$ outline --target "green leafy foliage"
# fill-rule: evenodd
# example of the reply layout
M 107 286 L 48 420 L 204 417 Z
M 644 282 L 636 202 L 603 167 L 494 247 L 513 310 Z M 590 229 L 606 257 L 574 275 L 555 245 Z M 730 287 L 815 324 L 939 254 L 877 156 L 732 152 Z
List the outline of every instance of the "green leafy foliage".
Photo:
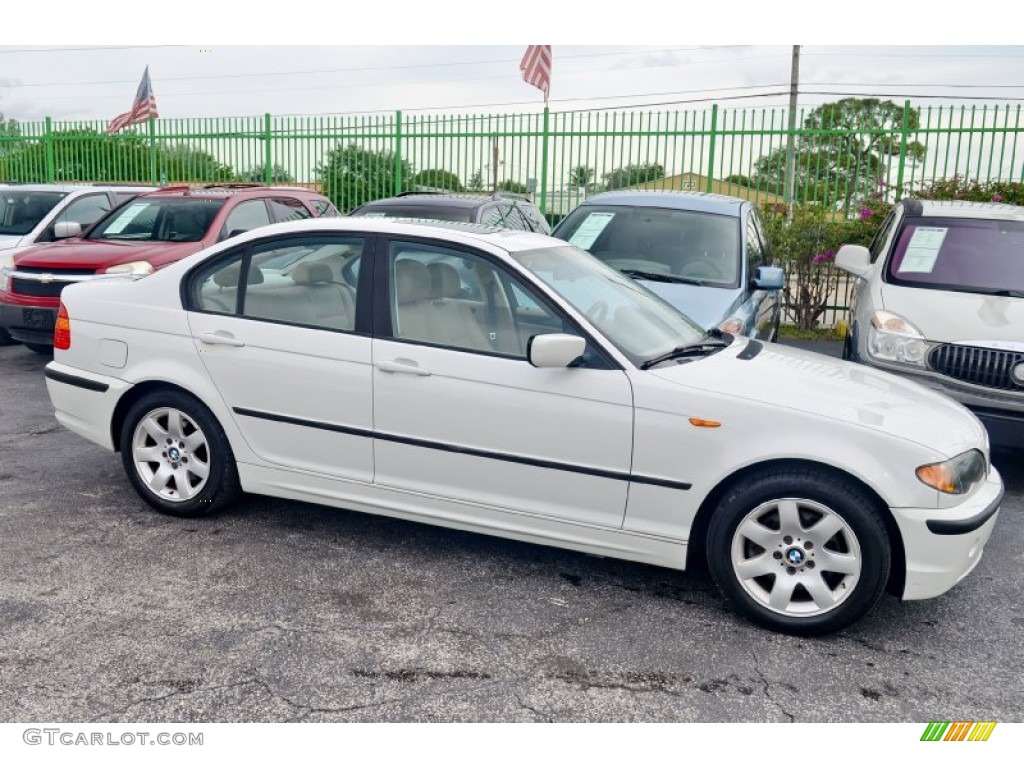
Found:
M 603 175 L 605 190 L 613 190 L 650 182 L 665 178 L 665 168 L 659 163 L 645 163 L 641 164 L 629 165 L 615 169 Z
M 270 182 L 276 184 L 293 184 L 295 180 L 291 173 L 281 165 L 275 163 L 271 165 L 271 175 Z M 250 169 L 246 172 L 239 174 L 239 180 L 242 181 L 260 183 L 266 183 L 265 168 L 265 164 L 261 163 Z
M 476 192 L 480 192 L 484 190 L 484 183 L 483 181 L 482 172 L 478 170 L 472 174 L 468 182 L 467 187 L 468 191 Z
M 579 165 L 571 168 L 567 178 L 567 182 L 570 187 L 587 187 L 593 179 L 595 175 L 594 171 L 591 167 L 583 165 Z
M 507 179 L 498 184 L 498 190 L 512 193 L 523 194 L 527 194 L 528 190 L 526 185 L 514 180 Z
M 785 205 L 767 205 L 763 207 L 766 230 L 776 258 L 786 270 L 788 278 L 783 294 L 784 303 L 794 317 L 798 329 L 805 330 L 813 329 L 829 306 L 838 304 L 845 296 L 841 286 L 847 275 L 834 269 L 835 254 L 842 244 L 868 245 L 892 206 L 876 197 L 859 203 L 853 216 L 843 216 L 820 205 L 800 204 L 794 206 L 792 219 L 787 219 Z
M 911 191 L 914 197 L 933 200 L 960 200 L 980 202 L 1000 202 L 1024 206 L 1024 183 L 1008 181 L 982 181 L 957 175 L 947 179 L 936 180 L 921 188 Z
M 427 169 L 420 171 L 413 176 L 411 184 L 415 187 L 427 188 L 435 190 L 445 190 L 453 192 L 464 192 L 465 188 L 457 175 L 449 171 L 440 169 Z
M 348 211 L 368 201 L 389 196 L 395 193 L 399 180 L 403 189 L 408 189 L 412 176 L 411 165 L 403 160 L 396 165 L 396 155 L 391 151 L 375 151 L 366 149 L 353 142 L 345 146 L 340 144 L 328 152 L 322 163 L 314 169 L 321 182 L 323 191 L 341 211 Z
M 874 98 L 848 98 L 817 107 L 808 114 L 803 123 L 803 132 L 797 138 L 795 149 L 795 199 L 817 203 L 827 208 L 849 212 L 856 201 L 876 193 L 888 175 L 889 164 L 901 155 L 904 107 Z M 749 185 L 781 196 L 785 193 L 786 171 L 786 146 L 781 146 L 757 160 Z M 911 164 L 923 159 L 927 148 L 919 142 L 907 140 L 905 162 Z M 910 108 L 905 115 L 908 134 L 917 130 L 920 124 L 919 111 Z

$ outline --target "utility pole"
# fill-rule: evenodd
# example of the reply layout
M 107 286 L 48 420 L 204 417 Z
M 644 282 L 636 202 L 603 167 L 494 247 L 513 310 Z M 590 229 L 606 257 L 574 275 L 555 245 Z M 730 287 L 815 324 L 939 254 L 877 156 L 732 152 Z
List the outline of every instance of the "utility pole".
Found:
M 799 73 L 799 59 L 800 45 L 794 45 L 792 52 L 791 82 L 789 104 L 787 149 L 786 156 L 786 170 L 784 200 L 787 207 L 788 216 L 792 219 L 796 177 L 795 160 L 795 136 Z

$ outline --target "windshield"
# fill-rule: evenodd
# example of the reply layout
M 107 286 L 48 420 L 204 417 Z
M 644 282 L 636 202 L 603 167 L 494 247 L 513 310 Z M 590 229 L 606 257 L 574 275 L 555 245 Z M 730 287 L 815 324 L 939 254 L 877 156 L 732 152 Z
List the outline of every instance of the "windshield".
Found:
M 637 277 L 683 282 L 693 282 L 731 289 L 739 285 L 741 258 L 739 218 L 689 211 L 639 206 L 616 206 L 584 205 L 573 211 L 557 229 L 555 236 L 589 252 L 613 268 L 628 272 L 646 273 Z
M 568 245 L 512 253 L 512 257 L 587 318 L 604 336 L 637 365 L 684 345 L 698 343 L 705 335 L 705 331 L 676 309 L 640 285 L 577 248 Z
M 15 190 L 0 190 L 0 235 L 25 235 L 32 231 L 40 222 L 66 194 L 58 192 L 26 192 Z
M 987 219 L 926 217 L 907 220 L 899 235 L 887 267 L 887 278 L 892 283 L 917 287 L 991 294 L 1006 293 L 1010 295 L 1024 292 L 1024 222 Z
M 88 239 L 181 242 L 195 242 L 201 240 L 224 202 L 224 200 L 172 198 L 137 199 L 114 211 L 96 226 L 88 235 Z
M 468 223 L 472 222 L 472 209 L 465 207 L 448 207 L 440 205 L 418 204 L 402 204 L 404 205 L 367 206 L 350 214 L 359 217 L 421 219 L 428 219 Z

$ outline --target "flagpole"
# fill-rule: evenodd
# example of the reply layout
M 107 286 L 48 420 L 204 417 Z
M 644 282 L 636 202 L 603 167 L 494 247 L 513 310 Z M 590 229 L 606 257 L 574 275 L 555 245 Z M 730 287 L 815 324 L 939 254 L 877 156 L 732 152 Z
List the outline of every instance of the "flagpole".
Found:
M 542 160 L 540 202 L 540 208 L 541 214 L 546 216 L 547 212 L 546 208 L 549 153 L 549 109 L 546 96 L 543 114 Z
M 155 125 L 155 119 L 151 114 L 148 118 L 148 126 L 150 142 L 150 169 L 151 183 L 156 186 L 157 180 L 157 167 L 156 148 Z

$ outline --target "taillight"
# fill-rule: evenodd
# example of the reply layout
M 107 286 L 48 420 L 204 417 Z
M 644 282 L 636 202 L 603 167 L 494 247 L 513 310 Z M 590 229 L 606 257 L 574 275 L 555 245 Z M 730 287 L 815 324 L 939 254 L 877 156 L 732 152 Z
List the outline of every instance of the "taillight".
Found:
M 54 332 L 54 340 L 53 344 L 56 349 L 67 350 L 71 347 L 71 332 L 70 319 L 65 306 L 62 302 L 59 307 Z

